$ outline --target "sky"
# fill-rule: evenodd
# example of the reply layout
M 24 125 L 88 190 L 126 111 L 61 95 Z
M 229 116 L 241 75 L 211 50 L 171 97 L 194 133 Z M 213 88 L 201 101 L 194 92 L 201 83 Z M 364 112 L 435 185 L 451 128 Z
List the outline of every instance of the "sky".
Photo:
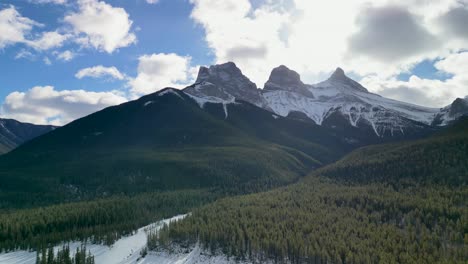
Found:
M 312 84 L 326 79 L 338 66 L 371 91 L 390 98 L 430 107 L 442 107 L 451 103 L 455 98 L 468 96 L 468 0 L 313 0 L 60 0 L 1 0 L 0 5 L 0 117 L 40 124 L 62 125 L 103 108 L 125 102 L 167 87 L 182 88 L 194 82 L 199 67 L 232 61 L 261 89 L 273 68 L 283 64 L 298 72 L 304 82 Z

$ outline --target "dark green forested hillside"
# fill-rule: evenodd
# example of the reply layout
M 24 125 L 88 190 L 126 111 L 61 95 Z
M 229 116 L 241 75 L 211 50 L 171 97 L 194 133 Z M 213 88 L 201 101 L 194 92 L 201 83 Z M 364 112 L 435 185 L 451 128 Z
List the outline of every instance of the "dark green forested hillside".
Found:
M 241 102 L 227 105 L 227 117 L 222 104 L 205 104 L 203 108 L 183 92 L 175 90 L 165 90 L 119 106 L 111 107 L 76 121 L 31 141 L 5 156 L 0 157 L 0 208 L 13 208 L 92 198 L 121 193 L 132 194 L 148 191 L 214 187 L 223 189 L 227 192 L 242 193 L 263 190 L 294 181 L 311 170 L 335 160 L 358 145 L 349 143 L 325 129 L 311 123 L 284 118 L 276 118 L 269 112 L 249 104 Z
M 272 259 L 279 262 L 310 263 L 466 263 L 468 259 L 468 188 L 466 184 L 468 176 L 467 126 L 468 120 L 465 119 L 445 132 L 425 140 L 364 148 L 353 153 L 336 163 L 319 170 L 296 184 L 268 192 L 224 199 L 194 211 L 192 216 L 167 228 L 153 245 L 164 246 L 173 242 L 194 244 L 197 240 L 209 251 L 222 252 L 234 258 L 256 260 Z
M 323 168 L 316 173 L 329 177 L 335 178 L 349 182 L 358 182 L 362 183 L 373 182 L 387 182 L 395 185 L 414 184 L 422 185 L 427 184 L 440 184 L 456 186 L 466 186 L 468 182 L 468 118 L 464 118 L 457 123 L 443 131 L 429 138 L 412 142 L 387 144 L 367 147 L 356 150 L 337 162 Z
M 206 103 L 202 107 L 193 99 L 181 91 L 167 89 L 131 102 L 108 108 L 78 120 L 33 140 L 4 156 L 0 157 L 0 248 L 10 250 L 17 248 L 42 247 L 64 240 L 93 238 L 99 241 L 110 242 L 137 227 L 176 213 L 187 212 L 192 208 L 226 195 L 250 193 L 264 190 L 294 182 L 311 171 L 335 160 L 355 148 L 369 143 L 364 137 L 350 140 L 338 132 L 304 121 L 279 117 L 267 111 L 245 102 L 238 102 L 224 106 L 220 104 Z

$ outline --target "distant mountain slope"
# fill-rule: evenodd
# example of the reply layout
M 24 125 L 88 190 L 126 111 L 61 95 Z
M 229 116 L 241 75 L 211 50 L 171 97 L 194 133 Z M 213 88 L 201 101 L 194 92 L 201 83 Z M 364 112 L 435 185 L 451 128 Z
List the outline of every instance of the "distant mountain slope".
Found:
M 231 192 L 246 192 L 262 190 L 291 182 L 313 169 L 337 159 L 345 153 L 363 144 L 356 140 L 348 139 L 328 129 L 309 122 L 280 117 L 254 105 L 241 101 L 226 103 L 200 103 L 196 98 L 181 91 L 169 88 L 128 103 L 108 108 L 78 120 L 31 141 L 8 154 L 0 158 L 0 190 L 3 206 L 12 206 L 12 203 L 49 202 L 80 198 L 101 196 L 116 193 L 133 193 L 156 190 L 214 187 Z
M 53 126 L 36 125 L 27 123 L 22 123 L 12 119 L 0 119 L 0 154 L 3 154 L 15 148 L 25 142 L 31 139 L 51 131 L 56 127 Z
M 362 183 L 377 182 L 388 182 L 394 184 L 404 184 L 408 182 L 416 182 L 420 184 L 430 183 L 445 184 L 457 186 L 464 186 L 468 184 L 468 116 L 455 123 L 444 131 L 429 138 L 411 142 L 388 144 L 365 147 L 357 150 L 351 153 L 339 161 L 329 166 L 320 169 L 317 173 L 324 176 L 336 178 L 350 182 L 358 182 Z

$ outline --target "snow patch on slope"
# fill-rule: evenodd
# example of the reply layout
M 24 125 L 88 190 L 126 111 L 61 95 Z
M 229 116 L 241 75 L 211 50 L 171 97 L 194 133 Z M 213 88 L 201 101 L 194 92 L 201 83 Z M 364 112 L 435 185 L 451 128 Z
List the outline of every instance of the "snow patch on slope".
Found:
M 169 94 L 173 94 L 181 98 L 182 100 L 183 98 L 175 89 L 171 88 L 168 88 L 156 94 L 159 96 L 163 96 Z
M 156 264 L 154 263 L 163 264 L 249 264 L 253 262 L 236 260 L 233 258 L 229 258 L 222 254 L 212 255 L 204 250 L 197 244 L 196 246 L 187 253 L 179 253 L 157 252 L 149 252 L 148 255 L 138 264 Z M 261 263 L 270 264 L 274 262 L 268 261 L 262 261 Z
M 320 125 L 329 117 L 334 113 L 338 113 L 348 120 L 352 126 L 357 127 L 362 123 L 366 123 L 370 125 L 377 136 L 381 136 L 387 131 L 392 135 L 397 131 L 403 133 L 404 128 L 409 124 L 408 119 L 430 125 L 439 109 L 423 107 L 385 98 L 378 95 L 352 88 L 338 82 L 326 81 L 313 86 L 309 90 L 313 95 L 313 97 L 308 97 L 294 92 L 282 90 L 270 91 L 264 91 L 263 95 L 271 109 L 278 115 L 285 116 L 292 112 L 302 112 L 317 124 Z
M 235 104 L 235 98 L 231 96 L 229 99 L 222 99 L 217 97 L 211 96 L 206 96 L 200 97 L 187 93 L 185 94 L 187 95 L 193 99 L 199 106 L 199 107 L 203 109 L 205 104 L 207 103 L 222 104 L 225 115 L 225 119 L 229 118 L 228 117 L 228 107 L 226 107 L 230 104 Z

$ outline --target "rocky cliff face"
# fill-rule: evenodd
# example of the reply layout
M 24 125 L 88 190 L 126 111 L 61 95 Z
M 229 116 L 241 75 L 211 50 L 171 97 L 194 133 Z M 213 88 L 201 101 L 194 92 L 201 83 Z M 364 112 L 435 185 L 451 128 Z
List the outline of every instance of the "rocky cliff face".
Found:
M 263 108 L 268 108 L 264 99 L 261 94 L 261 90 L 256 87 L 255 83 L 249 80 L 234 63 L 228 61 L 228 63 L 207 67 L 200 67 L 197 79 L 195 84 L 184 89 L 184 92 L 190 95 L 209 100 L 217 101 L 220 99 L 223 101 L 232 101 L 236 99 L 249 102 Z
M 298 73 L 290 69 L 283 65 L 282 65 L 272 70 L 269 80 L 265 83 L 263 91 L 265 92 L 274 91 L 285 91 L 297 93 L 301 95 L 314 98 L 313 94 L 309 91 L 310 85 L 307 85 L 302 82 Z

